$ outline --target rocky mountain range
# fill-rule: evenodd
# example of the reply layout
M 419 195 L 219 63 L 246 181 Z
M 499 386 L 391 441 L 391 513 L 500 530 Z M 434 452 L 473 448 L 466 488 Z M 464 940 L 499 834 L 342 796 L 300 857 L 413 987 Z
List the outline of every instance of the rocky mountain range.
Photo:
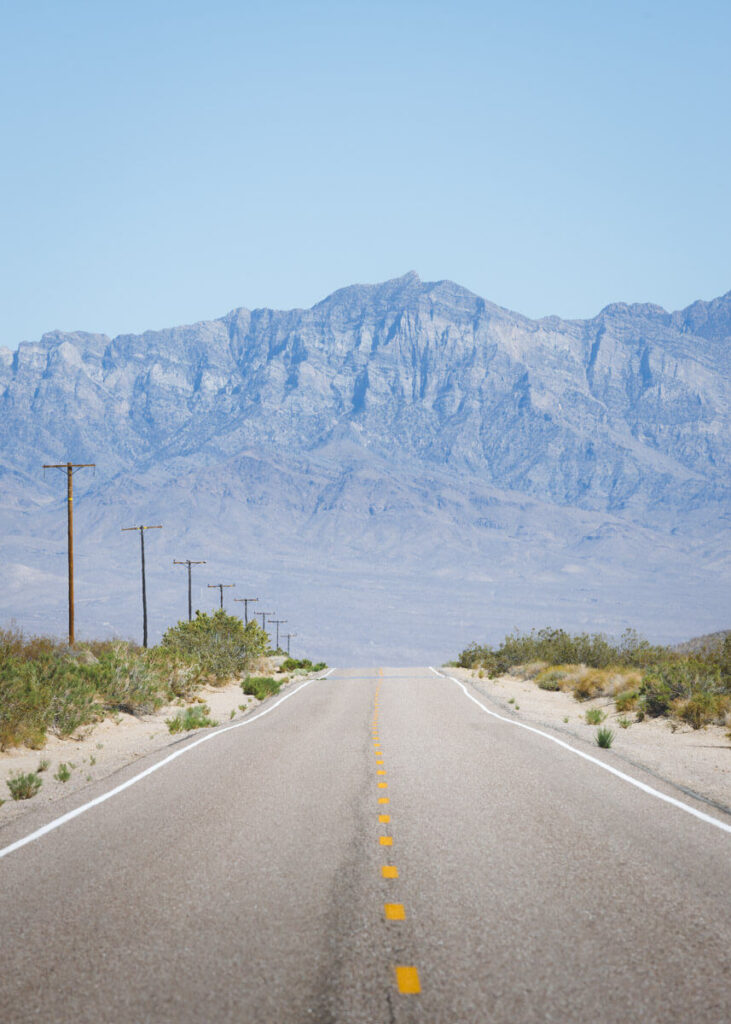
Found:
M 510 627 L 552 624 L 617 632 L 629 624 L 664 642 L 715 629 L 726 622 L 731 444 L 731 294 L 672 313 L 650 304 L 612 304 L 588 321 L 532 320 L 495 305 L 448 281 L 426 283 L 413 273 L 384 284 L 343 288 L 308 310 L 237 309 L 216 321 L 119 337 L 55 331 L 0 353 L 0 543 L 6 580 L 0 595 L 0 619 L 62 634 L 65 620 L 65 494 L 61 475 L 40 471 L 45 462 L 95 462 L 97 469 L 76 476 L 78 632 L 138 634 L 138 552 L 121 527 L 149 521 L 165 526 L 148 544 L 152 633 L 156 634 L 185 612 L 185 581 L 171 558 L 206 558 L 195 587 L 198 607 L 213 606 L 207 583 L 236 582 L 238 596 L 258 596 L 299 635 L 294 642 L 320 658 L 405 663 L 449 656 L 471 639 L 496 639 Z

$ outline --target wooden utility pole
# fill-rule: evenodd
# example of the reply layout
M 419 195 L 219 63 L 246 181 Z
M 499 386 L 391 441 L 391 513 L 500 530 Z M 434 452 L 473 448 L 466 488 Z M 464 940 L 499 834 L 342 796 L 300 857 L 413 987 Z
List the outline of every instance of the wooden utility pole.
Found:
M 143 605 L 143 647 L 147 649 L 148 645 L 147 611 L 146 590 L 145 563 L 144 531 L 150 529 L 162 529 L 162 525 L 148 526 L 144 526 L 140 525 L 129 528 L 122 528 L 122 532 L 139 530 L 140 534 L 141 554 L 142 603 Z
M 217 583 L 219 584 L 208 585 L 208 589 L 219 589 L 220 595 L 220 608 L 223 609 L 223 589 L 235 587 L 235 584 L 228 584 Z
M 289 657 L 290 651 L 290 642 L 291 638 L 298 636 L 296 633 L 288 633 L 282 635 L 287 641 L 287 654 Z
M 262 612 L 260 611 L 255 614 L 261 616 L 262 620 L 262 627 L 261 627 L 263 631 L 267 632 L 266 627 L 265 621 L 267 616 L 271 616 L 277 613 L 273 612 Z
M 287 622 L 287 620 L 271 619 L 270 621 L 276 623 L 276 645 L 275 650 L 279 650 L 279 628 L 280 624 L 283 624 Z
M 258 598 L 234 598 L 233 600 L 236 602 L 243 602 L 245 606 L 244 611 L 244 619 L 245 625 L 248 624 L 248 604 L 258 602 Z
M 173 560 L 173 564 L 187 565 L 188 583 L 188 621 L 192 621 L 192 593 L 191 570 L 191 566 L 194 564 L 206 564 L 206 561 L 182 560 Z
M 69 646 L 73 647 L 75 639 L 74 604 L 74 566 L 73 543 L 73 472 L 82 468 L 95 468 L 95 464 L 73 464 L 69 462 L 63 464 L 45 464 L 42 469 L 55 468 L 63 470 L 67 473 L 67 521 L 68 543 L 68 624 Z

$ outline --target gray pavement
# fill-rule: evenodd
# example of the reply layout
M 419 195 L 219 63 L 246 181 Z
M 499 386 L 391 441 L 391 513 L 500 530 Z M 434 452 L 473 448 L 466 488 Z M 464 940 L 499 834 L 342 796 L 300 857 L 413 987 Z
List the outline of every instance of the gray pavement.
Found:
M 303 688 L 257 722 L 224 732 L 64 825 L 0 859 L 0 1022 L 20 1022 L 208 1022 L 352 1024 L 527 1022 L 728 1022 L 731 1017 L 731 837 L 543 739 L 487 716 L 451 682 L 423 669 L 345 669 Z M 34 811 L 0 831 L 0 849 L 162 759 L 160 753 L 46 811 Z M 646 782 L 692 805 L 691 799 L 649 777 Z M 612 764 L 611 751 L 586 750 Z

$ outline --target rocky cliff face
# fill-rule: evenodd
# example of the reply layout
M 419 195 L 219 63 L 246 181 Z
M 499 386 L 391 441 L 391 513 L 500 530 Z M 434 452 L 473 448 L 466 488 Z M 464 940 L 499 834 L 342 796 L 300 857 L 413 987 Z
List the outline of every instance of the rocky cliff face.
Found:
M 479 567 L 488 559 L 509 586 L 515 586 L 515 561 L 547 557 L 546 524 L 551 523 L 552 570 L 571 545 L 587 543 L 598 563 L 632 575 L 638 531 L 654 530 L 652 548 L 668 543 L 686 556 L 700 544 L 708 557 L 690 573 L 702 590 L 702 573 L 719 571 L 721 517 L 728 509 L 731 450 L 731 295 L 672 314 L 652 305 L 611 305 L 590 321 L 531 320 L 496 306 L 450 282 L 424 283 L 413 273 L 383 285 L 345 287 L 307 311 L 236 310 L 219 320 L 132 337 L 53 333 L 0 354 L 0 444 L 2 448 L 4 553 L 21 581 L 42 556 L 37 537 L 59 535 L 59 481 L 40 477 L 41 462 L 96 461 L 99 475 L 87 483 L 87 509 L 100 541 L 110 533 L 115 512 L 138 519 L 144 508 L 194 545 L 216 549 L 222 564 L 229 549 L 270 573 L 280 551 L 307 576 L 343 570 L 359 593 L 359 574 L 389 551 L 402 580 L 421 572 L 454 575 L 468 551 Z M 22 615 L 21 587 L 10 586 L 3 610 Z M 362 636 L 348 640 L 359 651 L 373 628 L 364 624 Z M 118 626 L 126 627 L 135 608 L 132 595 Z M 58 574 L 61 550 L 47 556 Z M 515 592 L 516 609 L 532 607 Z M 284 571 L 279 586 L 294 591 Z M 658 574 L 647 567 L 642 583 Z

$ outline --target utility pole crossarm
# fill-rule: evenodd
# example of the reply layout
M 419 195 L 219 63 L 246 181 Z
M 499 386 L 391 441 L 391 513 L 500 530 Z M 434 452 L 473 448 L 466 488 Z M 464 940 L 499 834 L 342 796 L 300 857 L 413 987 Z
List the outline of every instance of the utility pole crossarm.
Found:
M 220 608 L 223 609 L 223 589 L 231 588 L 236 586 L 236 584 L 228 584 L 218 583 L 216 584 L 208 585 L 208 589 L 219 589 L 220 595 Z
M 259 598 L 252 598 L 234 598 L 233 600 L 236 602 L 243 602 L 245 607 L 244 608 L 244 619 L 245 625 L 248 624 L 248 606 L 250 603 L 254 603 L 258 602 Z
M 191 569 L 192 565 L 207 564 L 205 561 L 199 560 L 193 560 L 188 559 L 184 560 L 173 560 L 174 565 L 187 565 L 188 585 L 188 621 L 192 621 L 192 582 Z
M 261 625 L 262 630 L 266 632 L 266 619 L 267 617 L 275 614 L 275 612 L 260 611 L 256 613 L 257 616 L 261 616 L 262 622 L 262 627 Z
M 280 649 L 279 648 L 279 628 L 280 624 L 283 624 L 287 622 L 287 620 L 275 619 L 270 619 L 270 622 L 276 623 L 276 650 Z

